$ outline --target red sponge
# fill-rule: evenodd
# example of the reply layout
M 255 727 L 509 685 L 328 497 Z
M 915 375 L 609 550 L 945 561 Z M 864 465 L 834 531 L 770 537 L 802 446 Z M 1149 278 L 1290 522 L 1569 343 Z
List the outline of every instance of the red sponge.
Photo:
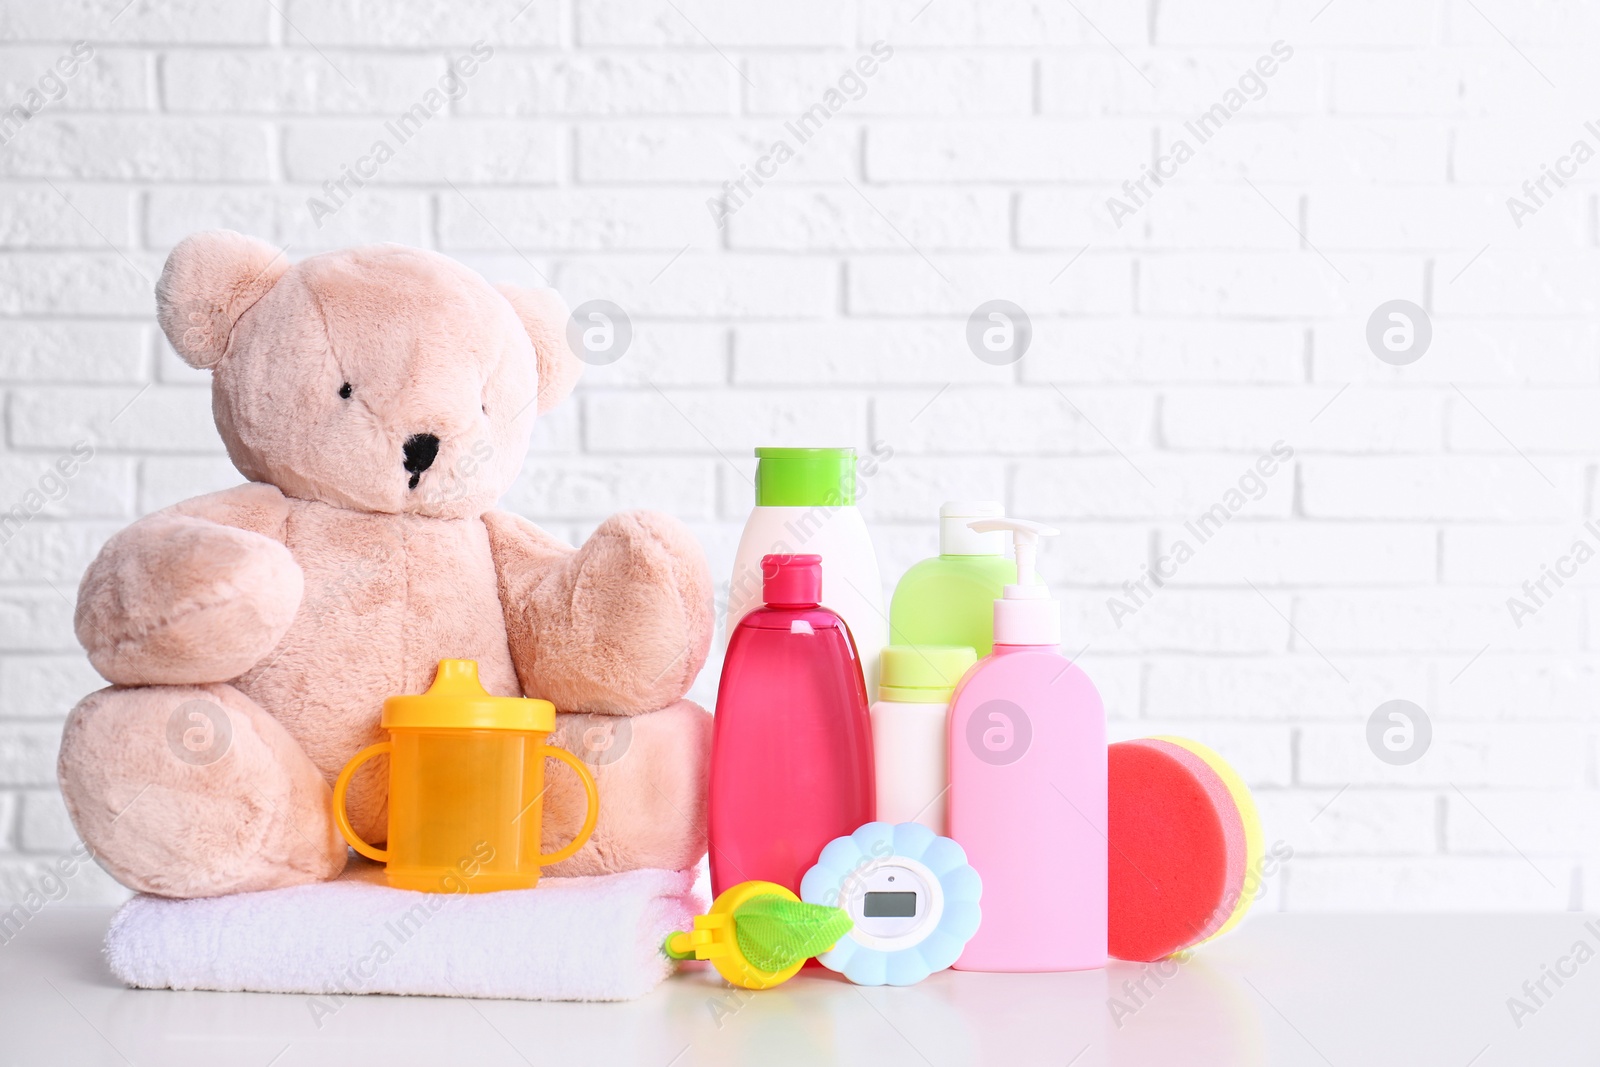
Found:
M 1252 853 L 1260 854 L 1260 830 L 1250 798 L 1236 774 L 1210 750 L 1182 739 L 1148 738 L 1109 745 L 1109 952 L 1113 957 L 1133 961 L 1156 961 L 1208 938 L 1236 922 L 1250 902 L 1243 888 Z

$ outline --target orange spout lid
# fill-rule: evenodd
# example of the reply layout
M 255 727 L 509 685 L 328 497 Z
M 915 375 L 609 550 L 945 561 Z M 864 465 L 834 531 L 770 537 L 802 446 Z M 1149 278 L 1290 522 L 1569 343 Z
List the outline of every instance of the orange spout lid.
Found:
M 386 729 L 489 729 L 549 733 L 555 727 L 555 707 L 550 701 L 518 697 L 502 697 L 489 694 L 479 681 L 477 661 L 460 659 L 441 659 L 433 685 L 424 694 L 391 696 L 384 701 L 381 725 Z

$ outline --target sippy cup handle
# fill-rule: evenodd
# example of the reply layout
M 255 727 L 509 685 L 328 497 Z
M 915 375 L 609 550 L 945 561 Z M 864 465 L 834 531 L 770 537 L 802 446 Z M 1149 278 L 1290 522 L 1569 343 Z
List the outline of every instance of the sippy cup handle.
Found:
M 355 771 L 368 760 L 378 755 L 390 752 L 393 746 L 389 740 L 366 747 L 348 762 L 338 776 L 333 792 L 333 811 L 337 825 L 344 839 L 360 854 L 378 862 L 387 863 L 389 859 L 389 851 L 372 846 L 359 837 L 351 824 L 346 808 L 346 795 Z
M 555 864 L 571 857 L 587 842 L 596 826 L 599 810 L 599 800 L 596 784 L 590 772 L 578 758 L 568 751 L 555 746 L 543 745 L 543 755 L 564 761 L 577 773 L 586 795 L 586 815 L 580 830 L 570 843 L 555 852 L 540 855 L 538 862 L 541 867 Z

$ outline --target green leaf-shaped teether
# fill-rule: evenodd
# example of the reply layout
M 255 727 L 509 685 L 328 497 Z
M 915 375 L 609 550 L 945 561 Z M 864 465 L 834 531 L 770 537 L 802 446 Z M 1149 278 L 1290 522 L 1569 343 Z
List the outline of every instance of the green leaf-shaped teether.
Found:
M 788 900 L 773 893 L 752 897 L 734 910 L 735 932 L 739 947 L 746 960 L 760 970 L 771 973 L 781 971 L 796 963 L 829 950 L 854 926 L 848 914 L 840 908 Z

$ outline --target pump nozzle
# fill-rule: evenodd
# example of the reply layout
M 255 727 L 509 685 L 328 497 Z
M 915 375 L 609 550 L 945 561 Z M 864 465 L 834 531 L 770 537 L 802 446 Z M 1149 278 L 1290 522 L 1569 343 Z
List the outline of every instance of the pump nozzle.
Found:
M 979 533 L 1008 531 L 1012 533 L 1017 571 L 1017 583 L 1006 585 L 1003 598 L 995 602 L 995 643 L 1011 645 L 1057 645 L 1060 640 L 1060 608 L 1050 596 L 1047 588 L 1037 580 L 1036 567 L 1039 538 L 1059 535 L 1060 531 L 1043 523 L 1013 518 L 989 518 L 968 523 L 969 527 Z
M 1013 539 L 1017 569 L 1017 583 L 1006 587 L 1007 599 L 1041 599 L 1049 596 L 1036 581 L 1037 551 L 1040 537 L 1058 536 L 1059 530 L 1044 524 L 1030 520 L 1003 518 L 977 520 L 968 524 L 974 531 L 982 533 L 1010 531 Z

